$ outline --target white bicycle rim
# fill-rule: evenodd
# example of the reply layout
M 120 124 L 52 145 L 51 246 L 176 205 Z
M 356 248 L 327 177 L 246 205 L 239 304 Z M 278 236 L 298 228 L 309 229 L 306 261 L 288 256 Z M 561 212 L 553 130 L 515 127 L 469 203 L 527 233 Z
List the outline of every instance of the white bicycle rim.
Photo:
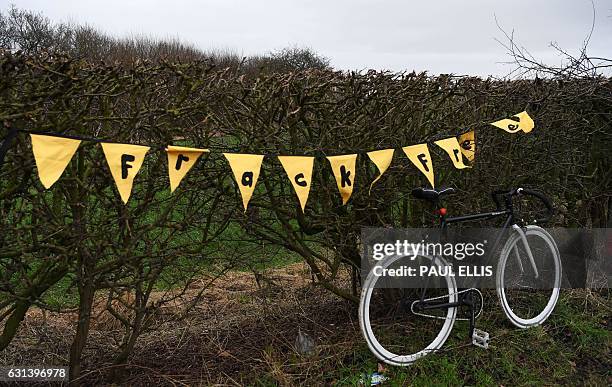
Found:
M 359 309 L 359 319 L 361 330 L 371 352 L 380 360 L 388 364 L 398 366 L 408 366 L 418 359 L 426 355 L 439 349 L 447 339 L 451 331 L 456 318 L 457 308 L 448 308 L 444 323 L 440 331 L 433 341 L 426 347 L 422 350 L 413 354 L 396 354 L 389 351 L 383 347 L 374 335 L 370 322 L 370 301 L 372 293 L 376 283 L 380 277 L 370 272 L 363 285 Z M 458 298 L 455 277 L 445 276 L 446 282 L 449 293 L 449 302 L 456 302 Z M 391 265 L 395 262 L 404 257 L 400 256 L 387 258 L 382 264 L 383 269 Z M 441 258 L 436 258 L 434 264 L 440 267 L 445 266 L 446 262 Z M 423 257 L 429 259 L 433 259 L 430 257 Z
M 542 324 L 550 315 L 554 309 L 559 297 L 562 272 L 562 268 L 558 248 L 551 235 L 539 226 L 526 226 L 525 232 L 526 236 L 539 236 L 544 240 L 552 251 L 555 264 L 555 277 L 554 284 L 549 301 L 541 312 L 535 317 L 527 319 L 522 318 L 513 311 L 508 302 L 504 285 L 504 276 L 506 263 L 511 253 L 513 247 L 515 243 L 519 243 L 520 237 L 516 232 L 512 234 L 504 246 L 500 255 L 500 259 L 496 277 L 497 293 L 503 310 L 509 320 L 516 326 L 520 328 L 528 328 Z

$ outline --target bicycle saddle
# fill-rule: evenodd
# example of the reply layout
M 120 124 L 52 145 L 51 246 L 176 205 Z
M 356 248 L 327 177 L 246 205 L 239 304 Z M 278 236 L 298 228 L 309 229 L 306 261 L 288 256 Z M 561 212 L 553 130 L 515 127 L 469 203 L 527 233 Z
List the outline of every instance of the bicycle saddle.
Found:
M 425 188 L 419 187 L 421 188 L 416 188 L 411 191 L 411 193 L 415 198 L 424 200 L 435 201 L 439 200 L 443 196 L 455 193 L 457 191 L 453 188 L 446 188 L 438 190 L 434 189 Z

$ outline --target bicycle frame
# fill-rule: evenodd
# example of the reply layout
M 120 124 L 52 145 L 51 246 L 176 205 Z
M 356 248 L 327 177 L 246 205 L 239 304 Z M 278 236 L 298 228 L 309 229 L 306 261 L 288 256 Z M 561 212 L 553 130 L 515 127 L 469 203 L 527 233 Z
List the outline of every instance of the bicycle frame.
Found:
M 495 219 L 495 218 L 506 217 L 501 229 L 494 242 L 491 252 L 496 251 L 508 229 L 515 223 L 515 218 L 511 200 L 507 201 L 505 209 L 463 216 L 449 217 L 445 215 L 440 215 L 440 226 L 443 235 L 449 224 L 471 221 Z M 469 335 L 472 336 L 472 333 L 475 328 L 475 314 L 473 301 L 465 296 L 470 293 L 465 293 L 458 301 L 441 303 L 431 302 L 431 303 L 424 299 L 428 289 L 429 277 L 426 277 L 425 286 L 422 291 L 418 307 L 421 310 L 443 309 L 455 307 L 466 306 L 470 307 L 470 322 Z M 485 259 L 486 264 L 490 261 L 492 252 Z M 481 279 L 479 277 L 476 281 L 476 288 L 480 283 Z M 431 260 L 430 269 L 434 264 L 434 259 Z
M 501 217 L 506 215 L 507 217 L 500 232 L 497 236 L 495 242 L 491 251 L 495 251 L 499 245 L 505 232 L 513 222 L 514 218 L 513 209 L 510 207 L 503 210 L 469 215 L 453 217 L 440 216 L 440 226 L 444 234 L 448 224 L 470 221 L 481 220 L 487 220 Z M 422 304 L 425 300 L 425 294 L 428 289 L 429 276 L 427 277 L 420 301 Z M 450 303 L 445 307 L 459 306 L 460 301 L 456 303 Z M 491 255 L 490 253 L 485 260 L 486 264 L 490 261 Z M 423 308 L 432 309 L 424 304 Z M 434 264 L 434 260 L 432 259 L 430 268 Z M 435 304 L 440 306 L 441 308 L 443 304 Z
M 555 266 L 555 287 L 559 286 L 560 268 L 559 255 L 551 236 L 539 227 L 527 224 L 544 223 L 550 220 L 554 212 L 551 202 L 541 192 L 521 188 L 491 192 L 497 209 L 491 211 L 461 216 L 447 216 L 447 211 L 439 205 L 441 198 L 455 191 L 451 189 L 436 190 L 421 188 L 417 188 L 412 191 L 413 196 L 427 201 L 435 206 L 440 230 L 434 233 L 424 232 L 422 242 L 432 242 L 440 244 L 461 242 L 461 229 L 457 239 L 450 233 L 449 226 L 455 223 L 500 219 L 495 222 L 500 228 L 491 232 L 485 237 L 490 241 L 484 255 L 477 253 L 482 260 L 477 263 L 489 265 L 495 257 L 504 266 L 512 252 L 516 253 L 520 272 L 524 272 L 522 263 L 528 257 L 532 264 L 537 279 L 539 273 L 526 237 L 534 235 L 546 241 L 550 246 Z M 400 293 L 400 304 L 395 306 L 414 315 L 444 320 L 443 326 L 433 341 L 423 350 L 405 356 L 389 351 L 378 342 L 373 332 L 369 309 L 373 290 L 376 286 L 377 274 L 370 272 L 366 280 L 368 286 L 363 288 L 359 314 L 361 328 L 370 348 L 378 358 L 390 364 L 403 365 L 409 364 L 430 351 L 438 350 L 447 339 L 456 320 L 469 321 L 469 336 L 474 345 L 488 349 L 490 338 L 489 333 L 476 328 L 476 320 L 484 308 L 483 295 L 479 289 L 487 279 L 480 274 L 473 275 L 467 283 L 457 283 L 452 272 L 445 270 L 439 274 L 425 276 L 424 281 L 413 290 Z M 521 328 L 538 325 L 548 317 L 558 298 L 558 292 L 553 292 L 542 312 L 537 315 L 538 321 L 527 320 L 517 317 L 509 306 L 504 292 L 506 288 L 503 266 L 498 266 L 495 279 L 495 286 L 505 314 L 513 324 Z M 547 216 L 529 221 L 523 220 L 524 216 L 522 202 L 513 203 L 513 197 L 524 195 L 540 199 L 548 211 Z M 413 247 L 412 254 L 416 253 L 429 263 L 419 263 L 424 266 L 417 271 L 422 274 L 428 265 L 428 273 L 438 266 L 443 267 L 454 262 L 455 256 L 451 259 L 443 249 L 436 253 L 420 252 Z M 390 267 L 404 258 L 417 258 L 410 255 L 391 257 L 383 266 Z M 436 277 L 443 275 L 447 286 L 442 285 L 439 293 L 433 290 L 439 286 L 434 283 Z M 522 240 L 527 257 L 518 248 Z M 481 242 L 488 243 L 480 237 L 476 236 Z M 454 309 L 462 306 L 470 309 Z M 394 357 L 402 357 L 398 361 Z

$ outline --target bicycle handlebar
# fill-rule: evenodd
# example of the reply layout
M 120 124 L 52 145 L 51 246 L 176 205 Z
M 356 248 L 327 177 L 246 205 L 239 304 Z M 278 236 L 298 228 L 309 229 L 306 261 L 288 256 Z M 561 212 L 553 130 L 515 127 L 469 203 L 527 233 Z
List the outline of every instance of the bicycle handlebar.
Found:
M 554 214 L 554 209 L 552 204 L 548 198 L 540 192 L 528 189 L 522 188 L 518 188 L 516 189 L 496 190 L 491 193 L 493 200 L 495 203 L 498 210 L 502 210 L 502 204 L 500 200 L 500 196 L 503 196 L 509 199 L 513 196 L 517 195 L 521 195 L 534 196 L 542 202 L 546 208 L 548 213 L 544 218 L 536 219 L 533 222 L 539 224 L 548 222 Z M 512 204 L 508 202 L 505 204 L 509 205 Z
M 554 207 L 550 201 L 545 195 L 540 192 L 528 189 L 523 188 L 519 188 L 516 190 L 516 194 L 524 195 L 533 196 L 539 199 L 543 203 L 549 213 L 544 218 L 536 219 L 534 221 L 534 223 L 546 223 L 551 219 L 554 214 Z

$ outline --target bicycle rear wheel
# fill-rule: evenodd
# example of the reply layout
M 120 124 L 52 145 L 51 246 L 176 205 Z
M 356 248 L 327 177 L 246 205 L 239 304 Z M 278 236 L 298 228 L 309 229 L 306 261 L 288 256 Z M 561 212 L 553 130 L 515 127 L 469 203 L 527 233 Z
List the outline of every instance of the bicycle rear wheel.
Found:
M 369 348 L 377 358 L 388 364 L 399 366 L 408 366 L 419 358 L 439 349 L 447 339 L 452 329 L 457 311 L 457 307 L 438 308 L 426 311 L 415 311 L 415 303 L 420 301 L 423 289 L 407 288 L 387 288 L 382 282 L 387 280 L 370 272 L 363 285 L 359 309 L 359 318 L 361 329 Z M 425 294 L 425 299 L 437 303 L 457 302 L 458 297 L 454 276 L 432 278 Z M 396 267 L 401 265 L 402 260 L 411 258 L 397 256 L 389 258 L 381 264 L 383 268 Z M 409 265 L 431 265 L 432 257 L 417 257 L 421 262 L 412 261 Z M 440 258 L 435 258 L 433 264 L 438 267 L 446 267 L 446 262 Z
M 498 295 L 503 310 L 509 320 L 516 326 L 520 328 L 528 328 L 542 324 L 552 313 L 559 297 L 562 271 L 559 252 L 555 242 L 548 232 L 538 226 L 526 226 L 525 233 L 528 244 L 535 262 L 535 270 L 520 235 L 516 232 L 512 234 L 502 249 L 496 278 Z

